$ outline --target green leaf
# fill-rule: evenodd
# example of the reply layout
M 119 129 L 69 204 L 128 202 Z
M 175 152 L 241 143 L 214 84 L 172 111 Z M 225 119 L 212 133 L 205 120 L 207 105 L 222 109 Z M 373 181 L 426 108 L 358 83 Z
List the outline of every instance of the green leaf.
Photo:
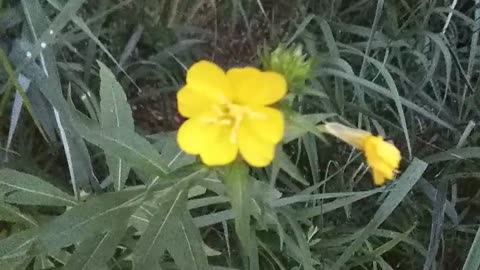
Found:
M 64 206 L 72 206 L 77 204 L 74 198 L 63 192 L 47 182 L 34 176 L 9 169 L 2 169 L 0 172 L 0 192 L 4 193 L 5 199 L 7 202 L 25 205 L 41 205 Z
M 225 176 L 225 184 L 235 218 L 235 229 L 239 239 L 243 246 L 247 249 L 250 247 L 250 235 L 251 237 L 250 221 L 251 187 L 251 181 L 249 177 L 249 169 L 247 165 L 241 162 L 233 163 Z
M 30 227 L 37 227 L 38 225 L 34 218 L 27 214 L 23 213 L 17 208 L 13 206 L 0 202 L 0 220 L 6 221 L 23 224 Z
M 176 245 L 178 239 L 174 236 L 180 232 L 178 226 L 182 219 L 183 213 L 186 208 L 186 202 L 187 190 L 180 190 L 174 199 L 161 205 L 157 212 L 153 215 L 147 228 L 137 244 L 133 253 L 134 269 L 150 269 L 151 266 L 157 264 L 161 255 L 169 248 L 169 245 Z
M 183 152 L 178 145 L 177 140 L 177 132 L 163 133 L 154 135 L 153 138 L 155 140 L 154 144 L 160 152 L 165 164 L 167 164 L 168 169 L 175 170 L 180 168 L 191 164 L 195 162 L 196 157 Z
M 174 244 L 168 246 L 167 249 L 169 253 L 174 259 L 175 263 L 182 269 L 189 270 L 189 269 L 202 270 L 209 270 L 207 259 L 203 246 L 203 241 L 199 231 L 196 227 L 189 212 L 185 211 L 183 217 L 177 228 L 176 234 L 171 236 Z
M 55 53 L 51 45 L 42 48 L 41 43 L 47 44 L 54 39 L 63 27 L 67 24 L 70 19 L 72 14 L 76 12 L 84 1 L 73 0 L 68 2 L 68 7 L 66 6 L 51 24 L 38 0 L 32 1 L 23 0 L 22 3 L 32 35 L 36 41 L 35 48 L 30 51 L 31 58 L 25 58 L 26 52 L 21 49 L 20 46 L 15 46 L 12 51 L 17 51 L 16 60 L 17 69 L 31 76 L 38 88 L 54 109 L 55 119 L 63 145 L 69 168 L 71 180 L 75 195 L 78 199 L 80 188 L 91 189 L 91 184 L 98 184 L 93 174 L 93 170 L 91 166 L 90 157 L 84 141 L 75 131 L 70 122 L 70 112 L 66 101 L 63 96 L 62 88 L 58 72 Z M 32 60 L 37 58 L 40 54 L 40 67 Z M 41 34 L 40 38 L 36 39 L 35 37 Z M 95 185 L 93 187 L 99 189 Z
M 339 77 L 349 81 L 353 84 L 357 84 L 375 92 L 376 92 L 393 100 L 397 99 L 401 102 L 403 106 L 407 107 L 429 119 L 453 131 L 456 131 L 456 128 L 452 125 L 441 119 L 439 117 L 418 105 L 409 100 L 405 98 L 396 96 L 388 89 L 372 82 L 368 80 L 349 74 L 343 71 L 338 70 L 329 68 L 322 68 L 318 69 L 318 73 L 322 75 L 331 75 Z
M 99 233 L 116 230 L 124 226 L 139 204 L 139 197 L 141 191 L 123 191 L 104 194 L 88 201 L 69 210 L 64 214 L 54 219 L 41 228 L 39 238 L 44 247 L 50 251 L 59 249 L 82 241 Z
M 27 256 L 30 256 L 29 252 L 34 244 L 37 242 L 37 237 L 38 230 L 34 229 L 29 229 L 12 235 L 7 238 L 0 241 L 0 261 L 2 262 L 5 260 L 19 258 Z
M 374 232 L 387 218 L 400 203 L 420 178 L 427 167 L 427 163 L 421 160 L 415 158 L 407 169 L 397 181 L 394 187 L 390 193 L 375 214 L 372 220 L 360 231 L 358 235 L 348 248 L 347 247 L 331 268 L 336 270 L 342 268 L 345 264 Z
M 287 121 L 285 134 L 283 140 L 284 143 L 287 143 L 299 138 L 306 134 L 310 132 L 311 133 L 323 140 L 325 140 L 323 135 L 321 134 L 316 126 L 318 123 L 326 120 L 335 116 L 337 114 L 325 113 L 318 113 L 316 114 L 312 114 L 304 115 L 294 114 L 288 117 L 286 120 Z
M 130 76 L 123 68 L 122 66 L 100 40 L 92 31 L 88 26 L 90 24 L 86 22 L 81 18 L 74 14 L 70 14 L 69 18 L 75 23 L 78 28 L 79 28 L 95 43 L 108 57 L 129 80 L 133 85 L 140 89 L 135 82 Z M 62 4 L 57 0 L 49 0 L 50 4 L 57 9 L 62 11 L 62 13 L 67 9 L 68 3 L 62 7 Z M 130 3 L 130 0 L 127 0 L 122 3 L 117 4 L 119 9 L 123 4 L 127 5 L 126 4 Z M 74 0 L 70 2 L 75 2 Z M 71 10 L 71 7 L 68 8 Z M 104 16 L 107 14 L 103 14 Z M 85 1 L 81 0 L 79 1 Z
M 35 258 L 34 268 L 33 269 L 35 270 L 50 269 L 55 266 L 50 260 L 47 256 L 42 255 Z
M 315 137 L 310 134 L 307 134 L 307 135 L 303 137 L 303 143 L 305 147 L 305 150 L 307 154 L 310 166 L 310 169 L 312 176 L 313 183 L 316 184 L 320 182 L 320 176 L 319 159 L 317 143 Z
M 79 133 L 88 141 L 103 149 L 109 153 L 115 153 L 116 156 L 122 158 L 131 166 L 144 172 L 150 173 L 153 175 L 164 175 L 167 171 L 167 167 L 159 154 L 146 139 L 129 129 L 123 128 L 111 128 L 99 130 L 95 128 L 91 129 L 83 125 L 81 121 L 76 120 L 76 127 Z
M 274 162 L 278 162 L 279 167 L 283 170 L 295 180 L 304 185 L 308 185 L 307 181 L 302 174 L 291 160 L 283 150 L 279 148 L 277 148 L 277 149 Z
M 35 124 L 43 137 L 48 140 L 40 123 L 36 114 L 35 114 L 31 103 L 27 96 L 25 89 L 23 89 L 16 77 L 15 73 L 7 56 L 5 52 L 0 48 L 0 62 L 4 70 L 7 74 L 9 82 L 12 83 L 17 92 L 20 96 L 22 101 Z M 0 106 L 0 116 L 2 116 L 3 106 L 5 105 L 4 101 L 6 101 L 9 95 L 7 93 L 3 100 Z
M 131 110 L 127 100 L 126 96 L 122 87 L 116 80 L 114 75 L 102 62 L 98 61 L 98 65 L 100 66 L 100 77 L 101 81 L 100 90 L 100 104 L 101 112 L 100 117 L 102 128 L 118 128 L 123 127 L 128 130 L 134 130 L 134 123 Z M 130 169 L 127 163 L 121 158 L 115 155 L 115 153 L 109 153 L 107 150 L 106 154 L 106 158 L 110 173 L 110 177 L 114 184 L 115 190 L 121 190 L 127 179 Z
M 48 45 L 55 41 L 56 37 L 72 18 L 81 7 L 86 0 L 72 0 L 67 2 L 58 15 L 54 18 L 53 22 L 48 25 L 48 21 L 44 19 L 41 21 L 34 17 L 39 15 L 38 9 L 34 9 L 38 6 L 38 0 L 23 0 L 22 2 L 24 9 L 35 43 L 35 45 L 31 53 L 31 59 L 35 59 L 39 55 L 43 58 L 42 52 L 45 50 L 41 43 Z
M 98 61 L 98 65 L 100 66 L 100 80 L 101 78 L 100 93 L 101 123 L 103 127 L 125 127 L 133 129 L 134 127 L 134 123 L 131 110 L 122 86 L 116 81 L 115 76 L 102 62 Z
M 17 257 L 10 259 L 4 259 L 0 261 L 0 269 L 5 270 L 25 270 L 31 262 L 33 258 L 30 256 L 25 256 L 23 257 Z
M 466 260 L 464 265 L 463 266 L 462 270 L 478 270 L 480 267 L 480 227 L 477 231 L 476 235 L 471 246 Z
M 323 215 L 334 210 L 348 206 L 357 201 L 361 200 L 381 191 L 377 190 L 373 190 L 371 191 L 361 192 L 357 192 L 357 194 L 343 198 L 340 198 L 328 203 L 324 203 L 317 206 L 305 208 L 298 211 L 298 214 L 301 219 L 304 219 Z
M 447 151 L 438 153 L 428 156 L 424 158 L 425 162 L 429 163 L 429 164 L 452 160 L 465 160 L 473 158 L 477 158 L 476 159 L 480 158 L 480 147 L 464 147 L 466 148 L 462 148 L 458 149 L 458 148 L 451 149 Z
M 99 234 L 85 240 L 80 244 L 70 258 L 70 259 L 64 267 L 63 270 L 93 270 L 100 269 L 105 266 L 106 262 L 114 255 L 117 246 L 124 234 L 126 227 L 114 230 Z
M 376 257 L 380 257 L 381 256 L 385 253 L 391 250 L 401 242 L 405 242 L 410 234 L 415 228 L 413 225 L 410 229 L 403 233 L 399 233 L 395 236 L 389 241 L 374 250 L 373 253 Z

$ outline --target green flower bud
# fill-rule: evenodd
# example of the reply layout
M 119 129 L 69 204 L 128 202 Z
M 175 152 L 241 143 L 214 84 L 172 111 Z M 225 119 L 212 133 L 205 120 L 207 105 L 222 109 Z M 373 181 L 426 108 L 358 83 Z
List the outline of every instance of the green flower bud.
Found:
M 311 76 L 314 63 L 313 59 L 303 53 L 303 48 L 301 44 L 294 46 L 287 47 L 281 43 L 276 49 L 271 52 L 266 48 L 264 52 L 261 61 L 263 69 L 277 72 L 283 75 L 287 82 L 289 91 L 296 92 L 302 91 L 305 87 L 305 83 Z

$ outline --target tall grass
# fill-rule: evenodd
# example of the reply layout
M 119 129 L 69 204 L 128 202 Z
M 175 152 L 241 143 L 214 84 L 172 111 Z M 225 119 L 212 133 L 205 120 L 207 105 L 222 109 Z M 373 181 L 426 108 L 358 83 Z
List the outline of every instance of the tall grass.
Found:
M 253 0 L 223 1 L 149 0 L 133 1 L 33 0 L 0 1 L 0 209 L 0 269 L 432 269 L 454 269 L 475 270 L 479 268 L 478 183 L 479 133 L 475 127 L 480 115 L 478 89 L 478 52 L 479 8 L 467 1 L 326 0 L 285 1 Z M 174 94 L 184 84 L 185 70 L 198 59 L 212 59 L 227 68 L 241 64 L 259 66 L 261 53 L 280 44 L 301 44 L 316 64 L 304 90 L 292 96 L 291 127 L 272 165 L 265 169 L 207 169 L 179 149 L 174 136 L 178 125 Z M 383 136 L 401 149 L 403 159 L 398 179 L 385 187 L 375 188 L 362 155 L 352 148 L 322 135 L 321 123 L 336 120 Z M 165 121 L 146 131 L 139 122 L 152 117 Z

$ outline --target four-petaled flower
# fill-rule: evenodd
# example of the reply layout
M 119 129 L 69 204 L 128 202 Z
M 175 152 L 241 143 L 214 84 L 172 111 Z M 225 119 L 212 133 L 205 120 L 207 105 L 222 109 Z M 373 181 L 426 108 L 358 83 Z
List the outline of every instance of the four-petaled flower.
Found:
M 326 130 L 331 134 L 342 140 L 363 151 L 368 164 L 372 171 L 375 185 L 384 185 L 387 180 L 392 180 L 395 176 L 401 160 L 401 153 L 394 145 L 383 140 L 382 136 L 375 136 L 368 132 L 363 130 L 350 128 L 338 123 L 327 123 L 325 126 Z
M 252 166 L 263 167 L 271 163 L 274 157 L 275 145 L 281 141 L 284 133 L 284 119 L 282 113 L 278 110 L 268 106 L 277 102 L 285 96 L 287 89 L 286 82 L 283 76 L 274 72 L 263 72 L 253 67 L 237 68 L 232 68 L 225 73 L 222 69 L 213 63 L 206 61 L 199 61 L 187 71 L 186 84 L 177 94 L 178 108 L 180 114 L 188 119 L 179 129 L 177 138 L 180 148 L 187 153 L 194 155 L 199 155 L 204 163 L 209 166 L 224 165 L 231 163 L 240 153 L 244 160 Z

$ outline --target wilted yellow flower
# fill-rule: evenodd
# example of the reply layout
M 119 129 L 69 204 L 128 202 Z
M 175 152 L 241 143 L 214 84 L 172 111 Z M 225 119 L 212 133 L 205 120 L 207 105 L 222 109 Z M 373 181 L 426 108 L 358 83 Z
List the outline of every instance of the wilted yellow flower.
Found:
M 187 72 L 186 85 L 177 93 L 178 109 L 180 114 L 189 119 L 180 127 L 177 137 L 180 148 L 187 153 L 194 155 L 199 155 L 204 163 L 211 166 L 228 164 L 235 160 L 239 152 L 250 165 L 257 167 L 267 166 L 273 159 L 275 145 L 282 140 L 284 129 L 284 119 L 282 113 L 276 109 L 268 107 L 283 98 L 287 90 L 285 78 L 277 73 L 273 72 L 263 72 L 253 67 L 239 68 L 232 68 L 226 73 L 219 67 L 213 63 L 206 61 L 200 61 L 192 66 Z
M 381 185 L 385 184 L 386 180 L 392 180 L 397 172 L 401 158 L 401 153 L 394 145 L 383 140 L 382 136 L 375 136 L 368 132 L 363 130 L 350 128 L 338 123 L 328 123 L 324 126 L 328 132 L 345 142 L 363 151 L 368 164 L 371 168 L 375 184 L 377 185 Z

